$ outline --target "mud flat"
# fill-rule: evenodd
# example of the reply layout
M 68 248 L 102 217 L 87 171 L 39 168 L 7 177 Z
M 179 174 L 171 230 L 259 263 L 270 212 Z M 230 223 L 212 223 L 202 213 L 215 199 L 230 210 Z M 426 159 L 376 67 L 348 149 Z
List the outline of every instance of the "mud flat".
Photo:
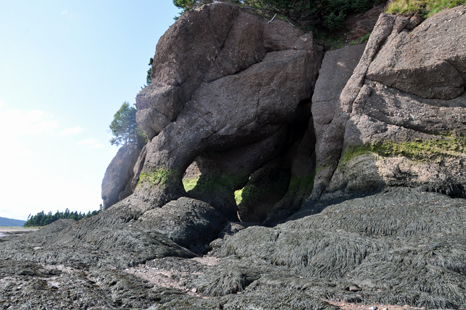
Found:
M 0 226 L 0 239 L 7 237 L 15 236 L 25 234 L 39 230 L 36 228 L 32 228 L 14 227 Z

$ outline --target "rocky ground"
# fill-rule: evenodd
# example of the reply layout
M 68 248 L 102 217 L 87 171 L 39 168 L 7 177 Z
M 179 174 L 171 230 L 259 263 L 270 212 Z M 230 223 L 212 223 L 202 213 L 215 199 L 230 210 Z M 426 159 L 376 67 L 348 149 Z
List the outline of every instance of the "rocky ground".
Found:
M 228 224 L 218 239 L 213 241 L 207 254 L 184 257 L 188 250 L 162 254 L 158 257 L 135 263 L 142 254 L 135 248 L 110 253 L 111 259 L 83 239 L 74 245 L 73 252 L 78 253 L 69 260 L 62 260 L 70 255 L 70 249 L 54 245 L 52 234 L 64 238 L 80 224 L 70 221 L 61 221 L 32 234 L 18 236 L 0 244 L 0 304 L 3 309 L 338 309 L 366 309 L 375 305 L 380 309 L 406 309 L 413 307 L 432 309 L 466 309 L 466 234 L 466 201 L 435 193 L 427 193 L 416 189 L 396 188 L 369 197 L 359 198 L 328 206 L 319 214 L 309 215 L 323 206 L 309 204 L 291 220 L 272 228 L 253 226 L 241 229 L 241 224 Z M 131 234 L 122 236 L 119 242 L 134 243 Z M 103 236 L 98 242 L 103 249 L 108 236 Z M 126 225 L 137 226 L 137 220 Z M 103 231 L 102 235 L 111 233 Z
M 10 239 L 15 236 L 25 234 L 36 231 L 38 229 L 34 228 L 12 227 L 0 227 L 0 242 L 2 242 Z

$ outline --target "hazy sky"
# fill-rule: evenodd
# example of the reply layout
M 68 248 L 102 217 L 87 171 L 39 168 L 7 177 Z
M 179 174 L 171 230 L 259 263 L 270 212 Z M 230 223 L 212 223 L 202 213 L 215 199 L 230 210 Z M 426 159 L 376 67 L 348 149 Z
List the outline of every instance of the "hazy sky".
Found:
M 118 149 L 109 143 L 111 136 L 108 127 L 115 113 L 124 101 L 135 103 L 135 97 L 145 82 L 149 59 L 153 57 L 157 41 L 173 22 L 173 17 L 178 13 L 171 0 L 133 1 L 82 0 L 46 0 L 42 1 L 0 0 L 0 131 L 2 135 L 0 153 L 0 216 L 26 220 L 28 215 L 43 211 L 69 210 L 85 212 L 98 209 L 101 202 L 100 193 L 101 182 L 106 168 Z

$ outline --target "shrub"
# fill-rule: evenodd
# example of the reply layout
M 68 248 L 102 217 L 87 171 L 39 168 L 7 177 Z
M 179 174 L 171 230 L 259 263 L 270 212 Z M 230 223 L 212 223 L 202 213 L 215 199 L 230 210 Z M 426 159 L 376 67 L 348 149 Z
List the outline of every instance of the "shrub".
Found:
M 323 28 L 333 31 L 341 28 L 344 24 L 344 19 L 347 14 L 364 12 L 380 2 L 382 0 L 233 0 L 229 2 L 235 3 L 241 6 L 249 6 L 264 11 L 276 14 L 282 17 L 290 20 L 302 27 L 309 28 Z M 214 0 L 173 0 L 174 5 L 182 9 L 181 14 L 191 9 L 195 9 L 204 4 L 212 3 Z
M 455 7 L 461 5 L 466 5 L 466 0 L 395 0 L 388 6 L 387 11 L 389 13 L 406 14 L 413 13 L 417 13 L 425 17 L 431 16 L 443 10 Z

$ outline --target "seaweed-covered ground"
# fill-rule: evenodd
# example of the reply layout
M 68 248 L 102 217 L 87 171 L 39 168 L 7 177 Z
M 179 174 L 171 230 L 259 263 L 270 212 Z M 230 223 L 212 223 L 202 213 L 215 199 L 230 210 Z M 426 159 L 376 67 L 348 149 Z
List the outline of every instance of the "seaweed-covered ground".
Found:
M 292 220 L 271 228 L 254 226 L 239 230 L 240 224 L 227 224 L 229 233 L 221 232 L 222 237 L 212 241 L 208 255 L 198 256 L 157 234 L 150 240 L 141 228 L 137 234 L 138 220 L 114 226 L 119 233 L 104 229 L 100 232 L 101 238 L 77 238 L 77 222 L 62 222 L 33 233 L 0 243 L 0 309 L 307 309 L 368 308 L 372 305 L 394 309 L 421 307 L 429 309 L 466 309 L 466 200 L 408 188 L 393 188 L 375 195 L 346 201 L 326 207 L 321 213 L 307 216 L 316 206 L 310 205 Z M 156 242 L 172 249 L 151 257 L 136 244 L 132 249 L 128 244 L 144 237 L 147 248 L 156 249 Z M 70 234 L 82 241 L 73 243 L 73 248 L 52 246 Z M 119 236 L 111 242 L 122 244 L 122 253 L 105 245 L 110 236 Z

